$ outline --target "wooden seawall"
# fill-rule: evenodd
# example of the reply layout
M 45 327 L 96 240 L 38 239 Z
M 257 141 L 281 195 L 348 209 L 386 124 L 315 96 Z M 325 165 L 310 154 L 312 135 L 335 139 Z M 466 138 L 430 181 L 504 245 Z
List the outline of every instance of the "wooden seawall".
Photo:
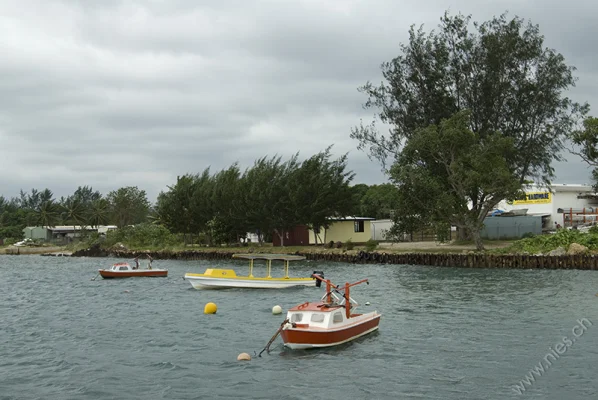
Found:
M 305 256 L 308 260 L 338 262 L 361 264 L 386 264 L 419 265 L 445 267 L 488 268 L 549 269 L 563 269 L 598 270 L 598 256 L 582 254 L 578 255 L 547 256 L 541 255 L 509 255 L 475 254 L 418 253 L 401 253 L 363 252 L 355 254 L 341 253 L 297 252 L 292 254 Z M 73 257 L 101 257 L 132 258 L 149 254 L 155 259 L 188 260 L 221 260 L 230 259 L 233 253 L 226 251 L 184 251 L 176 252 L 166 251 L 144 252 L 136 252 L 120 250 L 116 251 L 108 251 L 97 249 L 87 249 L 78 251 L 72 254 Z

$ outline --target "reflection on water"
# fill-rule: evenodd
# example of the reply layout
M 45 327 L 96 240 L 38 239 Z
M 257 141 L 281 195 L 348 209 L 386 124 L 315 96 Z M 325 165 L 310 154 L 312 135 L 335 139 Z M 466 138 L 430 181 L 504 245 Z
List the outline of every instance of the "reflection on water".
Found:
M 199 398 L 354 399 L 496 399 L 517 398 L 512 388 L 546 354 L 548 348 L 567 336 L 580 317 L 598 322 L 598 275 L 590 271 L 469 269 L 382 265 L 360 265 L 314 262 L 294 263 L 292 275 L 307 276 L 314 270 L 321 270 L 338 285 L 368 277 L 371 284 L 356 286 L 351 292 L 363 311 L 375 309 L 382 313 L 380 331 L 334 349 L 290 350 L 283 347 L 279 337 L 263 357 L 255 357 L 275 332 L 285 316 L 270 313 L 276 303 L 285 310 L 307 300 L 317 300 L 323 293 L 323 288 L 296 288 L 284 290 L 243 290 L 197 291 L 181 278 L 187 272 L 202 272 L 207 266 L 230 266 L 230 262 L 189 262 L 160 260 L 160 265 L 169 269 L 168 279 L 141 278 L 91 281 L 98 269 L 122 260 L 28 256 L 0 256 L 0 378 L 0 399 L 195 399 Z M 597 360 L 598 328 L 592 327 L 525 392 L 525 396 L 546 399 L 583 399 L 596 397 L 595 373 L 591 367 Z M 210 301 L 218 305 L 217 315 L 203 315 L 203 306 Z M 251 362 L 238 362 L 235 357 L 243 351 L 255 356 Z M 234 268 L 241 274 L 246 263 L 233 262 Z

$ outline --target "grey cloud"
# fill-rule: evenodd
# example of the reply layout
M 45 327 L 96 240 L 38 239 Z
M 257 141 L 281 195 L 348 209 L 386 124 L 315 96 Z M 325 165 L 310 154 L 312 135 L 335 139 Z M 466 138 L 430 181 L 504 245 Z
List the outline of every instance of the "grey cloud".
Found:
M 356 172 L 355 183 L 380 183 L 386 180 L 378 164 L 356 149 L 357 143 L 349 138 L 350 128 L 373 117 L 361 107 L 366 98 L 356 89 L 368 81 L 381 81 L 380 64 L 397 56 L 400 42 L 405 42 L 410 24 L 434 28 L 446 9 L 473 15 L 474 20 L 485 20 L 506 10 L 540 24 L 548 45 L 563 53 L 569 63 L 577 66 L 578 86 L 569 93 L 574 100 L 596 103 L 596 56 L 589 49 L 595 29 L 591 19 L 598 7 L 589 1 L 484 1 L 459 0 L 407 1 L 380 0 L 276 1 L 128 1 L 124 0 L 36 2 L 0 1 L 3 11 L 0 21 L 0 50 L 4 55 L 0 68 L 0 178 L 5 196 L 17 196 L 19 189 L 50 188 L 58 196 L 71 194 L 79 185 L 89 185 L 105 194 L 124 185 L 135 185 L 147 191 L 151 200 L 184 173 L 199 173 L 210 165 L 214 172 L 238 162 L 243 170 L 259 157 L 276 155 L 308 157 L 332 144 L 336 156 L 349 152 L 349 167 Z M 570 162 L 556 164 L 558 179 L 564 182 L 589 175 L 587 166 L 567 155 Z

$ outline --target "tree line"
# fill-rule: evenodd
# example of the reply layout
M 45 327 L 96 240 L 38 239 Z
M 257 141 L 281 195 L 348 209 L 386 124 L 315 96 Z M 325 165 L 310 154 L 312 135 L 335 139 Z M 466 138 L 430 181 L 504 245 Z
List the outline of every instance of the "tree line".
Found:
M 72 195 L 55 199 L 52 191 L 48 188 L 41 190 L 33 189 L 29 192 L 20 191 L 20 196 L 8 199 L 0 195 L 0 239 L 21 239 L 23 235 L 23 229 L 27 226 L 37 226 L 54 227 L 58 225 L 69 225 L 75 227 L 110 225 L 121 227 L 146 221 L 150 213 L 151 206 L 144 191 L 134 187 L 124 187 L 110 192 L 105 196 L 88 186 L 79 186 Z
M 333 160 L 330 147 L 301 162 L 297 154 L 284 161 L 278 156 L 260 158 L 250 167 L 243 170 L 236 164 L 212 174 L 209 167 L 200 173 L 179 176 L 176 182 L 158 195 L 155 204 L 151 204 L 145 191 L 135 187 L 124 187 L 110 192 L 105 196 L 88 186 L 78 187 L 72 195 L 55 199 L 51 189 L 38 190 L 32 189 L 29 193 L 21 191 L 20 196 L 8 200 L 0 195 L 0 238 L 21 240 L 24 226 L 46 226 L 69 225 L 75 227 L 114 225 L 121 228 L 131 225 L 149 223 L 163 226 L 171 233 L 181 235 L 184 242 L 202 241 L 211 244 L 234 243 L 254 232 L 261 242 L 271 240 L 277 234 L 284 244 L 284 233 L 297 225 L 305 225 L 317 230 L 329 227 L 331 217 L 348 216 L 366 216 L 376 218 L 391 218 L 397 205 L 398 189 L 390 183 L 378 185 L 350 184 L 355 174 L 347 169 L 347 154 Z
M 213 174 L 206 168 L 202 173 L 180 176 L 175 184 L 159 194 L 155 209 L 155 218 L 172 232 L 181 234 L 193 241 L 193 234 L 203 234 L 208 243 L 236 243 L 250 231 L 256 234 L 260 243 L 271 240 L 272 235 L 277 235 L 282 245 L 285 241 L 285 233 L 300 225 L 304 225 L 317 232 L 330 226 L 331 218 L 360 215 L 371 216 L 375 218 L 390 218 L 398 199 L 398 190 L 390 184 L 368 186 L 363 184 L 350 186 L 355 174 L 347 169 L 347 154 L 333 160 L 329 148 L 303 161 L 299 161 L 297 153 L 284 162 L 280 156 L 264 157 L 255 161 L 254 165 L 242 171 L 237 164 Z M 316 235 L 316 243 L 325 239 Z

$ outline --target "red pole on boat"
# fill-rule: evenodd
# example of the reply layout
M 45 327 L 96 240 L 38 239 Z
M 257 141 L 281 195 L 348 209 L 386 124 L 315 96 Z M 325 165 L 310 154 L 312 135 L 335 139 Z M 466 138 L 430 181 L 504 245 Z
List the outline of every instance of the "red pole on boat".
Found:
M 348 284 L 348 283 L 346 284 L 350 286 L 349 287 L 353 286 L 366 282 L 368 282 L 368 279 L 367 278 L 353 283 L 352 284 Z
M 350 299 L 350 286 L 348 282 L 345 285 L 345 302 L 346 318 L 349 319 L 351 314 L 351 303 L 349 299 Z
M 331 290 L 332 288 L 330 280 L 326 280 L 326 290 L 327 294 L 326 301 L 327 303 L 331 303 Z

